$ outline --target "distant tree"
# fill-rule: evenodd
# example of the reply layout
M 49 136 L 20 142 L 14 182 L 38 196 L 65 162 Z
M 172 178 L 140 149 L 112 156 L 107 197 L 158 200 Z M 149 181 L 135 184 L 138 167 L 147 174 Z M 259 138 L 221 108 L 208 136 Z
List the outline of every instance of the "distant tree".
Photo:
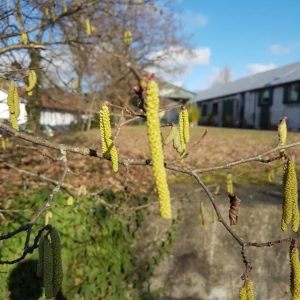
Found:
M 216 86 L 222 84 L 230 82 L 232 80 L 232 76 L 230 67 L 227 65 L 226 65 L 221 69 L 219 70 L 217 75 L 212 82 L 211 86 Z

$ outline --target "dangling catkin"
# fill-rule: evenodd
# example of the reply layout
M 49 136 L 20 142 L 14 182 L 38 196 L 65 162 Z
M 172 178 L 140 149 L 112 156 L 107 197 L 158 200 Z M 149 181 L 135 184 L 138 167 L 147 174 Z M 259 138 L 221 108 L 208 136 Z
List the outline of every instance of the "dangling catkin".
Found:
M 30 70 L 30 71 L 28 75 L 28 86 L 26 87 L 26 91 L 27 91 L 29 96 L 32 96 L 32 92 L 37 82 L 37 76 L 35 70 Z
M 89 37 L 91 34 L 91 27 L 89 18 L 87 18 L 86 21 L 86 32 Z
M 148 138 L 152 161 L 154 177 L 156 185 L 158 192 L 160 207 L 160 213 L 162 218 L 167 219 L 171 219 L 171 210 L 170 195 L 167 182 L 166 172 L 164 166 L 164 159 L 160 131 L 160 124 L 158 112 L 159 106 L 158 90 L 158 86 L 156 82 L 150 81 L 147 88 L 147 114 L 146 112 L 147 120 Z
M 296 232 L 299 227 L 299 221 L 298 198 L 298 189 L 297 178 L 295 168 L 295 164 L 293 160 L 289 159 L 286 163 L 284 167 L 283 180 L 283 191 L 282 212 L 282 216 L 281 227 L 283 231 L 287 230 L 287 226 L 292 220 L 292 230 Z
M 186 108 L 185 107 L 182 111 L 183 117 L 183 135 L 185 143 L 186 144 L 188 143 L 190 139 L 189 128 L 189 119 L 188 112 Z
M 287 117 L 284 117 L 279 124 L 278 127 L 279 145 L 281 146 L 285 145 L 287 137 L 287 126 L 286 121 Z M 283 156 L 285 150 L 283 149 L 280 150 L 280 155 Z
M 45 297 L 50 300 L 53 296 L 53 254 L 51 245 L 50 241 L 46 238 L 44 242 L 44 254 L 43 273 L 43 281 L 45 289 Z
M 36 274 L 38 278 L 42 278 L 43 277 L 43 273 L 44 255 L 44 250 L 45 236 L 42 236 L 40 239 L 38 249 L 38 261 Z
M 15 86 L 14 80 L 11 80 L 8 92 L 7 100 L 7 104 L 9 108 L 11 125 L 14 129 L 19 130 L 19 126 L 17 120 L 17 113 L 19 116 L 20 112 L 20 106 L 19 99 Z
M 247 300 L 255 300 L 254 294 L 253 283 L 251 280 L 246 280 L 245 282 L 245 286 L 247 293 Z
M 100 112 L 100 129 L 102 148 L 102 152 L 103 156 L 107 158 L 111 158 L 113 168 L 114 172 L 118 172 L 118 155 L 117 150 L 112 140 L 112 135 L 111 131 L 110 118 L 108 106 L 104 104 L 101 109 Z
M 184 135 L 184 131 L 185 127 L 184 122 L 184 115 L 183 110 L 180 110 L 179 117 L 179 128 L 180 142 L 182 147 L 182 151 L 181 155 L 183 155 L 185 153 L 186 145 Z
M 59 234 L 57 230 L 53 228 L 52 228 L 50 232 L 51 242 L 52 251 L 53 255 L 53 296 L 56 296 L 61 286 L 63 278 L 62 262 L 61 251 L 61 243 Z
M 247 300 L 247 291 L 245 286 L 244 286 L 240 288 L 239 291 L 239 300 Z
M 299 256 L 299 252 L 297 246 L 291 246 L 290 251 L 291 274 L 291 289 L 292 299 L 295 300 L 300 298 L 300 271 Z

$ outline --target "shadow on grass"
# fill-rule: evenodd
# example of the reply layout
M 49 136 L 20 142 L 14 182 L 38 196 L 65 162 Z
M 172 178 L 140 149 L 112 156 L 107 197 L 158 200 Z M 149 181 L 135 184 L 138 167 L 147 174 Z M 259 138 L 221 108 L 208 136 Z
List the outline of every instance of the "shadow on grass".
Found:
M 15 267 L 10 274 L 8 281 L 8 286 L 10 293 L 10 300 L 36 300 L 40 298 L 43 294 L 43 280 L 37 277 L 36 274 L 37 260 L 26 260 L 19 263 Z M 60 290 L 55 299 L 58 300 L 68 300 L 62 294 Z

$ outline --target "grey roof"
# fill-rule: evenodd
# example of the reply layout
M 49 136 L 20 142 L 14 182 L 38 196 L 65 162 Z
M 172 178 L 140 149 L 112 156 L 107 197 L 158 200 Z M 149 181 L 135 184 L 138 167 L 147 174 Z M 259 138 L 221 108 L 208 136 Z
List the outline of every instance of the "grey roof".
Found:
M 244 92 L 258 89 L 263 88 L 269 86 L 274 86 L 286 83 L 295 81 L 300 80 L 300 61 L 295 63 L 263 72 L 242 78 L 238 80 L 223 84 L 218 85 L 209 89 L 198 92 L 195 97 L 195 101 L 203 101 L 207 100 L 236 94 Z

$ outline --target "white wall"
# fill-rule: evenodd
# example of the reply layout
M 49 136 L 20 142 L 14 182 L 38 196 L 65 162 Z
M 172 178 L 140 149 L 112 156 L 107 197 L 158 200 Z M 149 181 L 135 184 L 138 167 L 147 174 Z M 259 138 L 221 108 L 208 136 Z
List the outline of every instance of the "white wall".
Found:
M 76 116 L 68 112 L 64 112 L 52 111 L 48 109 L 45 110 L 42 110 L 40 120 L 41 124 L 56 126 L 59 125 L 68 125 L 73 121 L 77 122 L 76 121 Z M 0 90 L 0 119 L 5 119 L 9 120 L 9 110 L 7 104 L 7 92 L 2 90 Z M 25 107 L 25 103 L 26 102 L 21 99 L 20 108 L 20 115 L 18 119 L 18 124 L 22 124 L 26 123 L 27 119 L 27 113 Z
M 76 116 L 72 114 L 67 112 L 63 112 L 53 111 L 46 109 L 48 110 L 43 110 L 41 113 L 40 123 L 43 124 L 55 126 L 60 125 L 68 125 L 73 121 L 77 122 L 76 121 Z

